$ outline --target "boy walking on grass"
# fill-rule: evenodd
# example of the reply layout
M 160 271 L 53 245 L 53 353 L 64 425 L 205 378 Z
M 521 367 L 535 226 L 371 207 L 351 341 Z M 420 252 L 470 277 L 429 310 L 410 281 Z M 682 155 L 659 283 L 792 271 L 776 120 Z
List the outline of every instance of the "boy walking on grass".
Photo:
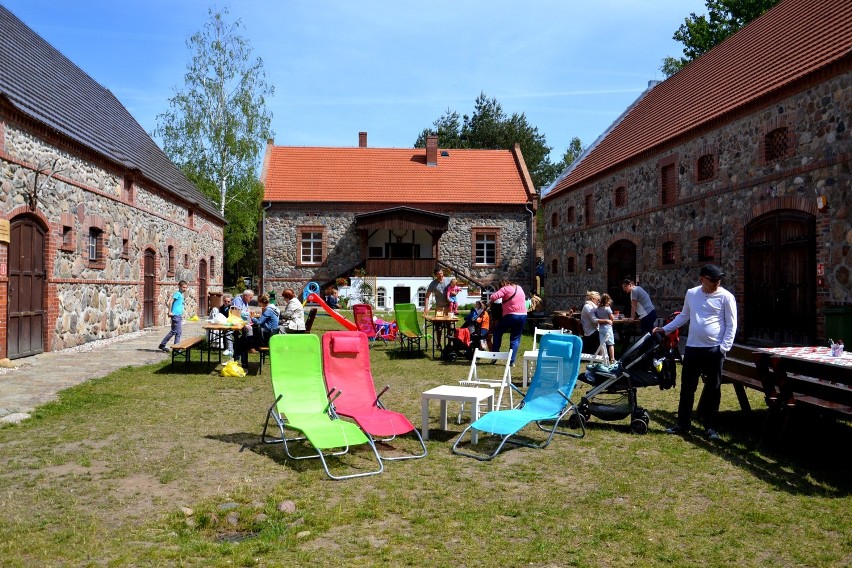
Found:
M 166 345 L 171 338 L 174 337 L 174 344 L 178 344 L 181 340 L 184 309 L 184 295 L 188 287 L 187 281 L 181 280 L 179 283 L 179 288 L 169 299 L 167 304 L 171 320 L 171 329 L 162 340 L 158 348 L 164 352 L 168 352 Z

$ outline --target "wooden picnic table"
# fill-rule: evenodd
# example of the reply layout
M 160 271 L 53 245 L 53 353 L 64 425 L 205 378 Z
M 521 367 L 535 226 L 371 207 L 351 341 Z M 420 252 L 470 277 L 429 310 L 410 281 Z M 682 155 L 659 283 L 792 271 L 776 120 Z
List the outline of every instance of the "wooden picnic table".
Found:
M 838 357 L 832 357 L 830 347 L 782 347 L 757 349 L 754 353 L 754 361 L 764 389 L 771 412 L 782 419 L 781 427 L 778 431 L 778 437 L 782 434 L 793 410 L 800 406 L 809 406 L 823 412 L 839 415 L 845 418 L 852 416 L 852 353 L 844 352 Z
M 456 325 L 459 319 L 456 315 L 452 314 L 424 313 L 423 315 L 426 340 L 428 343 L 429 330 L 431 326 L 432 332 L 432 356 L 434 360 L 436 343 L 438 343 L 437 335 L 439 330 L 443 332 L 443 338 L 440 345 L 441 351 L 445 347 L 455 331 Z
M 209 341 L 207 347 L 207 359 L 210 363 L 211 356 L 211 352 L 214 348 L 214 345 L 218 346 L 221 341 L 224 346 L 224 341 L 227 335 L 231 334 L 231 338 L 235 343 L 237 338 L 234 336 L 234 332 L 240 331 L 249 324 L 242 322 L 239 324 L 234 323 L 222 324 L 208 323 L 202 324 L 202 329 L 208 332 Z M 221 358 L 222 350 L 216 348 L 218 355 L 218 362 L 221 363 Z

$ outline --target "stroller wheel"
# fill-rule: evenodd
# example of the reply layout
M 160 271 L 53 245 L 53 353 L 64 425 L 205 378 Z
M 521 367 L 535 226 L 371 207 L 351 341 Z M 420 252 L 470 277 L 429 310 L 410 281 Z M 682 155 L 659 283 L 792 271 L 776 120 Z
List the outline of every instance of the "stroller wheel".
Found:
M 647 426 L 649 424 L 650 420 L 650 416 L 648 412 L 647 411 L 643 411 L 642 415 L 640 418 L 646 425 Z
M 632 420 L 631 425 L 631 431 L 636 434 L 643 435 L 647 433 L 648 429 L 648 425 L 644 420 L 636 418 Z
M 584 418 L 580 413 L 574 412 L 569 418 L 567 424 L 570 429 L 579 429 L 583 427 L 586 420 Z
M 446 354 L 445 353 L 444 358 L 445 360 L 451 362 L 455 362 L 458 358 L 458 354 L 455 352 L 450 352 Z

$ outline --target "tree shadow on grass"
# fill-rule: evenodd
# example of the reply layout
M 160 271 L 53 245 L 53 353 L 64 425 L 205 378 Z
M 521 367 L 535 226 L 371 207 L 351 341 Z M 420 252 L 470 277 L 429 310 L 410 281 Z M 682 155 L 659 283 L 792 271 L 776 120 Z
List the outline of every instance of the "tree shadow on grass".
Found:
M 845 459 L 838 459 L 852 444 L 852 424 L 845 422 L 802 412 L 792 420 L 779 440 L 773 421 L 767 421 L 768 409 L 745 412 L 737 410 L 721 412 L 719 418 L 719 431 L 723 441 L 714 443 L 705 437 L 702 430 L 696 427 L 684 439 L 715 454 L 781 490 L 794 494 L 826 496 L 840 498 L 852 495 L 852 477 Z M 656 411 L 653 418 L 665 428 L 676 423 L 675 413 L 665 411 Z M 658 430 L 652 429 L 656 435 L 671 436 Z

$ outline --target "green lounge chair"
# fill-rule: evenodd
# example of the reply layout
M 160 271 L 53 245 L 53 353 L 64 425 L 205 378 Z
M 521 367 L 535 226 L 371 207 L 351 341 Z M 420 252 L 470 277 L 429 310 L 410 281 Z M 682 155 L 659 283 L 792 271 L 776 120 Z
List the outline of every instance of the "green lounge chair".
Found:
M 320 341 L 318 336 L 311 334 L 284 334 L 272 336 L 270 340 L 270 371 L 275 401 L 269 409 L 261 437 L 264 443 L 283 443 L 286 454 L 292 459 L 319 458 L 328 476 L 335 480 L 379 474 L 383 471 L 383 464 L 372 439 L 355 424 L 340 419 L 334 412 L 332 402 L 333 393 L 326 393 L 322 370 Z M 378 464 L 377 470 L 338 476 L 331 474 L 326 461 L 326 455 L 340 456 L 348 452 L 349 447 L 368 443 Z M 296 456 L 291 453 L 290 443 L 303 439 L 311 444 L 316 451 L 316 455 Z M 271 438 L 266 435 L 271 417 L 281 430 L 281 438 Z M 288 438 L 285 431 L 287 427 L 303 435 Z M 324 450 L 340 449 L 339 451 L 324 454 Z
M 407 303 L 409 304 L 396 304 L 394 308 L 397 326 L 397 336 L 399 337 L 401 349 L 410 353 L 414 351 L 416 345 L 417 350 L 421 350 L 421 339 L 423 336 L 415 304 Z

